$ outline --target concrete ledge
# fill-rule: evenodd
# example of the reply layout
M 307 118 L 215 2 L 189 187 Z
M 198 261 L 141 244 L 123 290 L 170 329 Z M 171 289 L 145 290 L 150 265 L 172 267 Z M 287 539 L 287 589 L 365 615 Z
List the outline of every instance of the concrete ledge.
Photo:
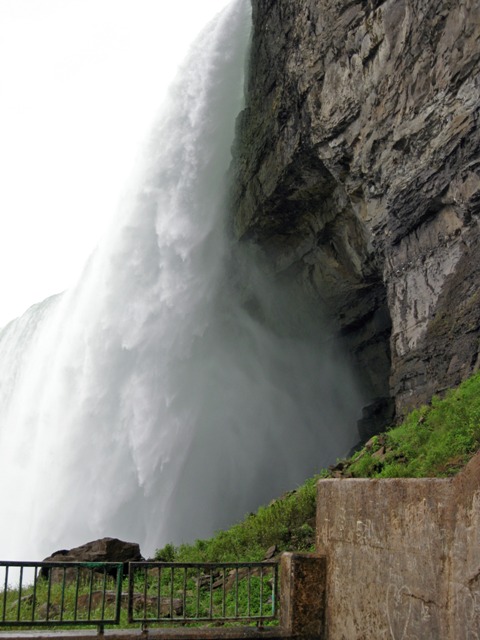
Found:
M 319 481 L 317 509 L 317 550 L 326 555 L 328 566 L 326 607 L 327 615 L 326 627 L 328 640 L 356 639 L 381 640 L 452 640 L 480 638 L 480 454 L 476 455 L 462 473 L 452 479 L 389 479 L 384 480 L 344 479 Z

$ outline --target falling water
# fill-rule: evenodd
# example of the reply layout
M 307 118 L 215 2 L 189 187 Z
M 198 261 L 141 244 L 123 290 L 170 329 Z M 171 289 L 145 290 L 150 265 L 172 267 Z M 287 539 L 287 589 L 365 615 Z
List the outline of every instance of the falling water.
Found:
M 251 251 L 235 245 L 229 238 L 226 202 L 227 178 L 236 115 L 242 107 L 242 84 L 250 18 L 247 0 L 234 0 L 201 35 L 179 75 L 153 131 L 134 185 L 125 197 L 112 228 L 88 262 L 77 287 L 34 306 L 0 333 L 0 475 L 2 499 L 1 555 L 5 558 L 39 559 L 56 549 L 74 546 L 107 534 L 140 542 L 145 555 L 169 541 L 178 542 L 208 535 L 242 517 L 249 511 L 295 485 L 349 448 L 355 442 L 355 421 L 359 401 L 348 373 L 331 346 L 322 345 L 322 324 L 285 285 L 274 285 Z

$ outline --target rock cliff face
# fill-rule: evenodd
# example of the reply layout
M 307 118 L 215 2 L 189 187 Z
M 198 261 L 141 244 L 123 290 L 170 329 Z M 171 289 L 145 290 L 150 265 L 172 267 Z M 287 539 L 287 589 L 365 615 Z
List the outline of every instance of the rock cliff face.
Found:
M 234 228 L 237 238 L 260 244 L 277 274 L 290 273 L 312 298 L 324 304 L 364 374 L 366 391 L 370 398 L 379 398 L 380 421 L 388 418 L 388 398 L 394 398 L 398 415 L 467 377 L 479 365 L 480 311 L 480 241 L 478 217 L 480 209 L 480 3 L 476 0 L 253 0 L 253 34 L 246 106 L 239 119 L 233 170 Z

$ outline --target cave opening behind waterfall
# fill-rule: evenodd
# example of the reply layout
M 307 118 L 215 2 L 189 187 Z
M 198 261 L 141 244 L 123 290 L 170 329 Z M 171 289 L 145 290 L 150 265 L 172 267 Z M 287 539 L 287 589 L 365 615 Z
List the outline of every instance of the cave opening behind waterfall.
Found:
M 374 235 L 366 221 L 368 210 L 362 188 L 346 189 L 345 180 L 348 175 L 345 171 L 334 172 L 327 167 L 320 150 L 304 142 L 292 157 L 284 159 L 282 140 L 284 130 L 277 131 L 269 118 L 259 126 L 259 108 L 254 93 L 240 117 L 231 172 L 233 224 L 234 233 L 242 243 L 255 246 L 261 254 L 271 279 L 286 284 L 305 300 L 310 314 L 318 319 L 319 339 L 336 345 L 338 359 L 345 358 L 345 367 L 350 367 L 358 392 L 362 398 L 362 407 L 358 422 L 357 440 L 364 442 L 394 422 L 395 409 L 390 387 L 391 361 L 390 342 L 392 325 L 383 273 L 382 255 L 374 250 Z M 263 135 L 268 142 L 269 153 L 264 157 L 261 141 Z M 262 160 L 269 167 L 269 174 L 262 165 Z M 254 163 L 251 154 L 260 154 Z

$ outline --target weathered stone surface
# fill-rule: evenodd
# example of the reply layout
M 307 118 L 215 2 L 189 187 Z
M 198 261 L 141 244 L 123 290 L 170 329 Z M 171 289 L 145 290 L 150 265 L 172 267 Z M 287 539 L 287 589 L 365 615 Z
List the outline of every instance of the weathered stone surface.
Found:
M 261 244 L 277 273 L 290 273 L 311 296 L 326 306 L 355 357 L 370 398 L 394 396 L 399 414 L 468 376 L 479 364 L 480 308 L 476 298 L 479 279 L 480 145 L 480 4 L 475 0 L 360 0 L 351 3 L 337 0 L 252 0 L 254 26 L 246 108 L 240 117 L 233 169 L 234 230 L 238 238 Z
M 327 556 L 327 627 L 329 640 L 354 639 L 457 640 L 461 638 L 477 638 L 480 627 L 480 465 L 479 453 L 455 479 L 325 480 L 318 484 L 317 537 L 317 552 Z
M 320 640 L 326 638 L 325 631 L 325 601 L 326 579 L 326 557 L 313 554 L 304 554 L 284 553 L 281 557 L 281 572 L 280 579 L 281 587 L 280 610 L 280 626 L 290 637 Z

